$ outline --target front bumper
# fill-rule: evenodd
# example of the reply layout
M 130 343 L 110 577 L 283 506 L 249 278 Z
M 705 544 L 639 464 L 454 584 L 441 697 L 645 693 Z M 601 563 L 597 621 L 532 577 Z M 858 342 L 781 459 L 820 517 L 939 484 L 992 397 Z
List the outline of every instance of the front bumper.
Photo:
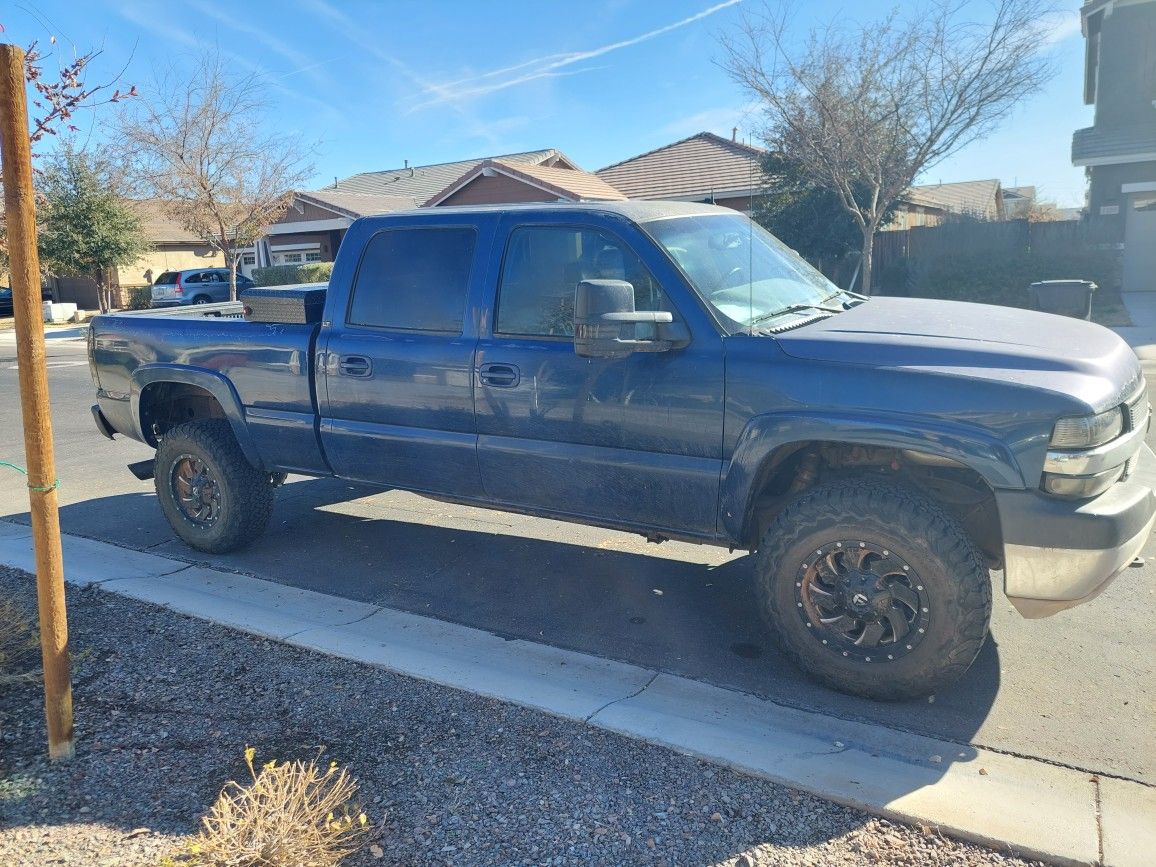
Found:
M 1081 502 L 1051 497 L 1037 491 L 1000 491 L 996 494 L 1004 540 L 1005 562 L 1005 593 L 1023 617 L 1043 618 L 1086 602 L 1098 595 L 1143 549 L 1156 523 L 1156 457 L 1147 445 L 1141 446 L 1133 474 L 1101 495 Z

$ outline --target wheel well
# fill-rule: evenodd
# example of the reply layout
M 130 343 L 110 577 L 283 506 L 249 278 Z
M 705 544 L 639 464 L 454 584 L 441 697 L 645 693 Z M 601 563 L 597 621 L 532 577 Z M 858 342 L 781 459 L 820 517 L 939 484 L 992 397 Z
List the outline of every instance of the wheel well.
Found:
M 213 418 L 227 418 L 218 400 L 207 390 L 199 386 L 170 382 L 158 382 L 147 385 L 140 395 L 139 408 L 141 429 L 149 444 L 154 447 L 165 432 L 178 424 L 193 420 Z
M 836 479 L 857 476 L 882 477 L 916 488 L 936 502 L 957 519 L 987 558 L 992 568 L 1002 568 L 1003 538 L 993 489 L 978 472 L 951 459 L 925 452 L 852 443 L 816 441 L 787 444 L 778 448 L 764 463 L 756 477 L 744 535 L 747 543 L 752 549 L 757 546 L 766 528 L 789 502 L 816 485 Z

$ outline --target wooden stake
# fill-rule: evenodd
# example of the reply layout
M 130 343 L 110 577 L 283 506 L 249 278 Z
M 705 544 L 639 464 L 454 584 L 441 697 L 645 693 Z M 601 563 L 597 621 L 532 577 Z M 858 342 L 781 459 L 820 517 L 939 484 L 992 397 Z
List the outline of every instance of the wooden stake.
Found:
M 34 541 L 49 753 L 51 760 L 68 760 L 74 756 L 70 663 L 59 518 L 45 350 L 25 80 L 23 50 L 12 44 L 0 44 L 0 149 L 15 325 L 32 531 Z

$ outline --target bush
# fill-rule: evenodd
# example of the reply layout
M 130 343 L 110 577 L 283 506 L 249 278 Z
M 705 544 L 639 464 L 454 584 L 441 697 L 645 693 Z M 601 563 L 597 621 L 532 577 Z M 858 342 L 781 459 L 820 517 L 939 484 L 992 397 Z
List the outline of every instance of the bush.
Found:
M 309 262 L 298 265 L 287 265 L 275 266 L 253 269 L 252 278 L 258 286 L 273 286 L 306 283 L 329 282 L 333 266 L 333 262 Z
M 314 762 L 265 763 L 258 773 L 253 766 L 254 748 L 245 749 L 245 761 L 253 782 L 243 785 L 231 780 L 224 788 L 202 822 L 203 830 L 189 847 L 190 863 L 207 867 L 299 867 L 305 865 L 332 867 L 361 847 L 369 831 L 366 816 L 351 802 L 358 789 L 345 770 L 332 763 L 324 771 Z
M 14 600 L 6 596 L 0 596 L 0 685 L 38 678 L 40 661 L 39 640 L 30 615 Z
M 152 300 L 151 286 L 145 286 L 143 287 L 130 287 L 127 302 L 127 308 L 131 310 L 139 310 L 150 309 Z
M 908 262 L 908 287 L 913 296 L 1024 307 L 1029 303 L 1027 288 L 1032 282 L 1051 279 L 1074 279 L 1093 280 L 1101 289 L 1112 290 L 1119 286 L 1119 266 L 1117 253 L 1113 250 L 1088 248 L 1057 252 L 1020 251 L 963 253 L 938 257 L 933 261 L 914 259 Z

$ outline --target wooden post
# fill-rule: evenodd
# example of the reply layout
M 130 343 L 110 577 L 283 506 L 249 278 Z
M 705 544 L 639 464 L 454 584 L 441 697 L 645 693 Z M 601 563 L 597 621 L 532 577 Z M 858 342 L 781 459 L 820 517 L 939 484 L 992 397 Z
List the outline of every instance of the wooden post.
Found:
M 21 402 L 28 477 L 31 523 L 34 542 L 49 751 L 52 760 L 68 760 L 74 755 L 70 661 L 50 405 L 46 367 L 29 132 L 24 72 L 24 51 L 12 44 L 0 44 L 0 159 L 2 163 L 5 211 L 13 299 Z

